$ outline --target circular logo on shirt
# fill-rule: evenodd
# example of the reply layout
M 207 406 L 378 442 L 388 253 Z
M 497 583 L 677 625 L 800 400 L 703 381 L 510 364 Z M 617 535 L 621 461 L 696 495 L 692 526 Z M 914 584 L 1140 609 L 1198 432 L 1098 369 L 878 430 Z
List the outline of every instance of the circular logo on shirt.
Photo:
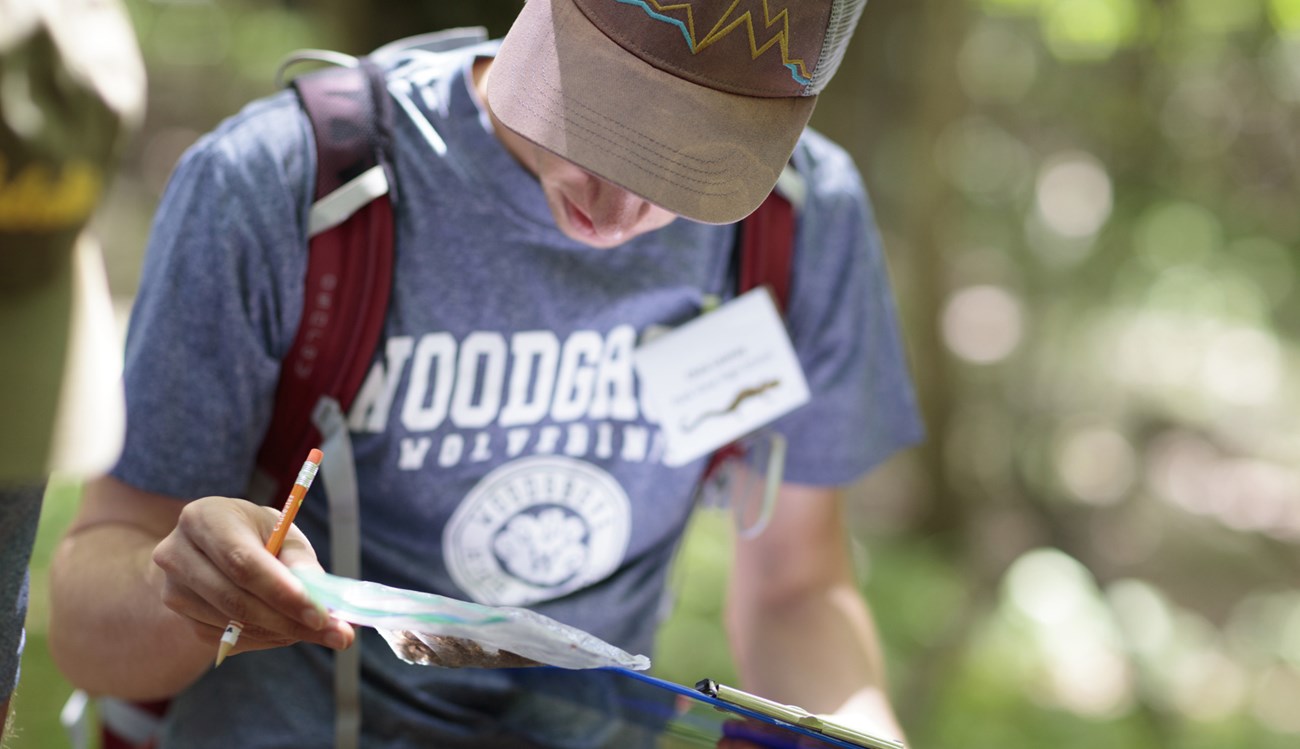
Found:
M 630 531 L 630 502 L 626 493 L 610 474 L 588 463 L 559 456 L 535 456 L 514 461 L 489 473 L 468 493 L 448 523 L 443 534 L 444 560 L 455 583 L 477 602 L 488 605 L 522 606 L 558 597 L 607 577 L 616 569 L 627 551 Z

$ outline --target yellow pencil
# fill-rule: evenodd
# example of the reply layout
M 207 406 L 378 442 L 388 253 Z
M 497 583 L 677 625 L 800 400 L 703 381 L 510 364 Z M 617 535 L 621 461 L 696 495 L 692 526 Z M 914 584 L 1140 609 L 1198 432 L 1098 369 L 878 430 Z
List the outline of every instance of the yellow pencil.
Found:
M 266 544 L 267 551 L 277 556 L 297 512 L 318 470 L 323 454 L 319 449 L 313 448 L 298 475 L 271 535 Z M 243 625 L 240 621 L 230 620 L 221 639 L 214 666 L 219 666 L 235 646 L 242 631 Z

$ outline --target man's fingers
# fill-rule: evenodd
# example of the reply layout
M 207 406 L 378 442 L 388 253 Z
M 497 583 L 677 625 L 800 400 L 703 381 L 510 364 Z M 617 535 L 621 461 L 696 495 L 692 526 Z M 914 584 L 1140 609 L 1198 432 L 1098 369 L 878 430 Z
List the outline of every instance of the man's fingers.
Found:
M 197 635 L 205 639 L 209 634 L 207 627 L 223 629 L 230 620 L 243 624 L 238 651 L 282 645 L 301 639 L 338 649 L 349 646 L 356 636 L 350 626 L 332 619 L 310 601 L 300 581 L 286 569 L 284 561 L 320 567 L 308 541 L 296 528 L 291 530 L 280 559 L 266 551 L 263 538 L 269 535 L 279 514 L 237 499 L 207 498 L 193 502 L 183 511 L 175 532 L 156 547 L 153 559 L 166 574 L 162 593 L 167 606 L 191 621 Z
M 194 625 L 201 625 L 215 628 L 224 626 L 222 614 L 189 587 L 169 578 L 163 585 L 162 599 L 167 608 L 187 619 Z
M 243 600 L 243 594 L 249 594 L 269 610 L 312 630 L 319 629 L 327 622 L 307 596 L 302 584 L 286 568 L 284 562 L 265 549 L 265 538 L 269 537 L 278 517 L 276 511 L 242 502 L 229 508 L 234 511 L 197 514 L 191 519 L 182 514 L 181 524 L 186 535 L 194 540 L 197 547 L 236 590 L 226 590 L 219 600 L 208 599 L 235 618 L 245 617 L 255 622 L 262 621 L 253 613 L 242 614 L 241 609 L 247 606 L 256 611 L 256 603 Z M 292 529 L 289 558 L 300 563 L 317 564 L 309 543 L 298 529 Z
M 280 615 L 259 602 L 234 588 L 229 589 L 236 598 L 225 604 L 213 604 L 178 580 L 165 586 L 164 601 L 169 608 L 185 617 L 190 623 L 197 637 L 215 647 L 230 620 L 239 621 L 243 626 L 236 652 L 282 646 L 301 640 L 309 641 L 336 649 L 347 648 L 356 637 L 350 625 L 321 615 L 322 627 L 313 629 Z
M 246 636 L 273 639 L 291 638 L 315 640 L 319 635 L 319 629 L 326 624 L 326 617 L 314 609 L 309 613 L 301 610 L 298 617 L 291 618 L 272 608 L 260 599 L 234 584 L 210 561 L 199 564 L 190 564 L 170 571 L 163 592 L 164 601 L 169 608 L 193 620 L 215 627 L 224 628 L 229 621 L 234 620 L 243 623 Z M 301 622 L 299 618 L 312 619 L 310 623 Z

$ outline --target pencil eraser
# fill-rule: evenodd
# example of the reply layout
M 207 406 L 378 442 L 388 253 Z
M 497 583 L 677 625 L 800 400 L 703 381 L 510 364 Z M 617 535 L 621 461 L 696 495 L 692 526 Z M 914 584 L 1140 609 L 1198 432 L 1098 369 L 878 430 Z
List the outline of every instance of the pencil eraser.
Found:
M 319 464 L 323 458 L 323 454 L 321 450 L 316 448 L 312 448 L 306 461 L 315 464 Z

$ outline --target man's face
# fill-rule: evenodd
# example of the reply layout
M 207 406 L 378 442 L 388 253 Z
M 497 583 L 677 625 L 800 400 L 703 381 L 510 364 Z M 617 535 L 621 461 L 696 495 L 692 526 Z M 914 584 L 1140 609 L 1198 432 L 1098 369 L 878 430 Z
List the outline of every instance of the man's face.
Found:
M 573 240 L 597 249 L 606 249 L 620 245 L 642 234 L 665 226 L 676 219 L 677 215 L 591 173 L 513 132 L 498 120 L 488 107 L 495 134 L 514 158 L 538 178 L 545 197 L 560 231 Z M 482 103 L 487 101 L 486 88 L 490 60 L 478 59 L 473 68 L 474 83 Z
M 531 159 L 525 163 L 537 176 L 559 230 L 573 240 L 597 249 L 606 249 L 620 245 L 642 234 L 665 226 L 677 218 L 675 214 L 584 170 L 576 165 L 532 143 L 527 143 Z

